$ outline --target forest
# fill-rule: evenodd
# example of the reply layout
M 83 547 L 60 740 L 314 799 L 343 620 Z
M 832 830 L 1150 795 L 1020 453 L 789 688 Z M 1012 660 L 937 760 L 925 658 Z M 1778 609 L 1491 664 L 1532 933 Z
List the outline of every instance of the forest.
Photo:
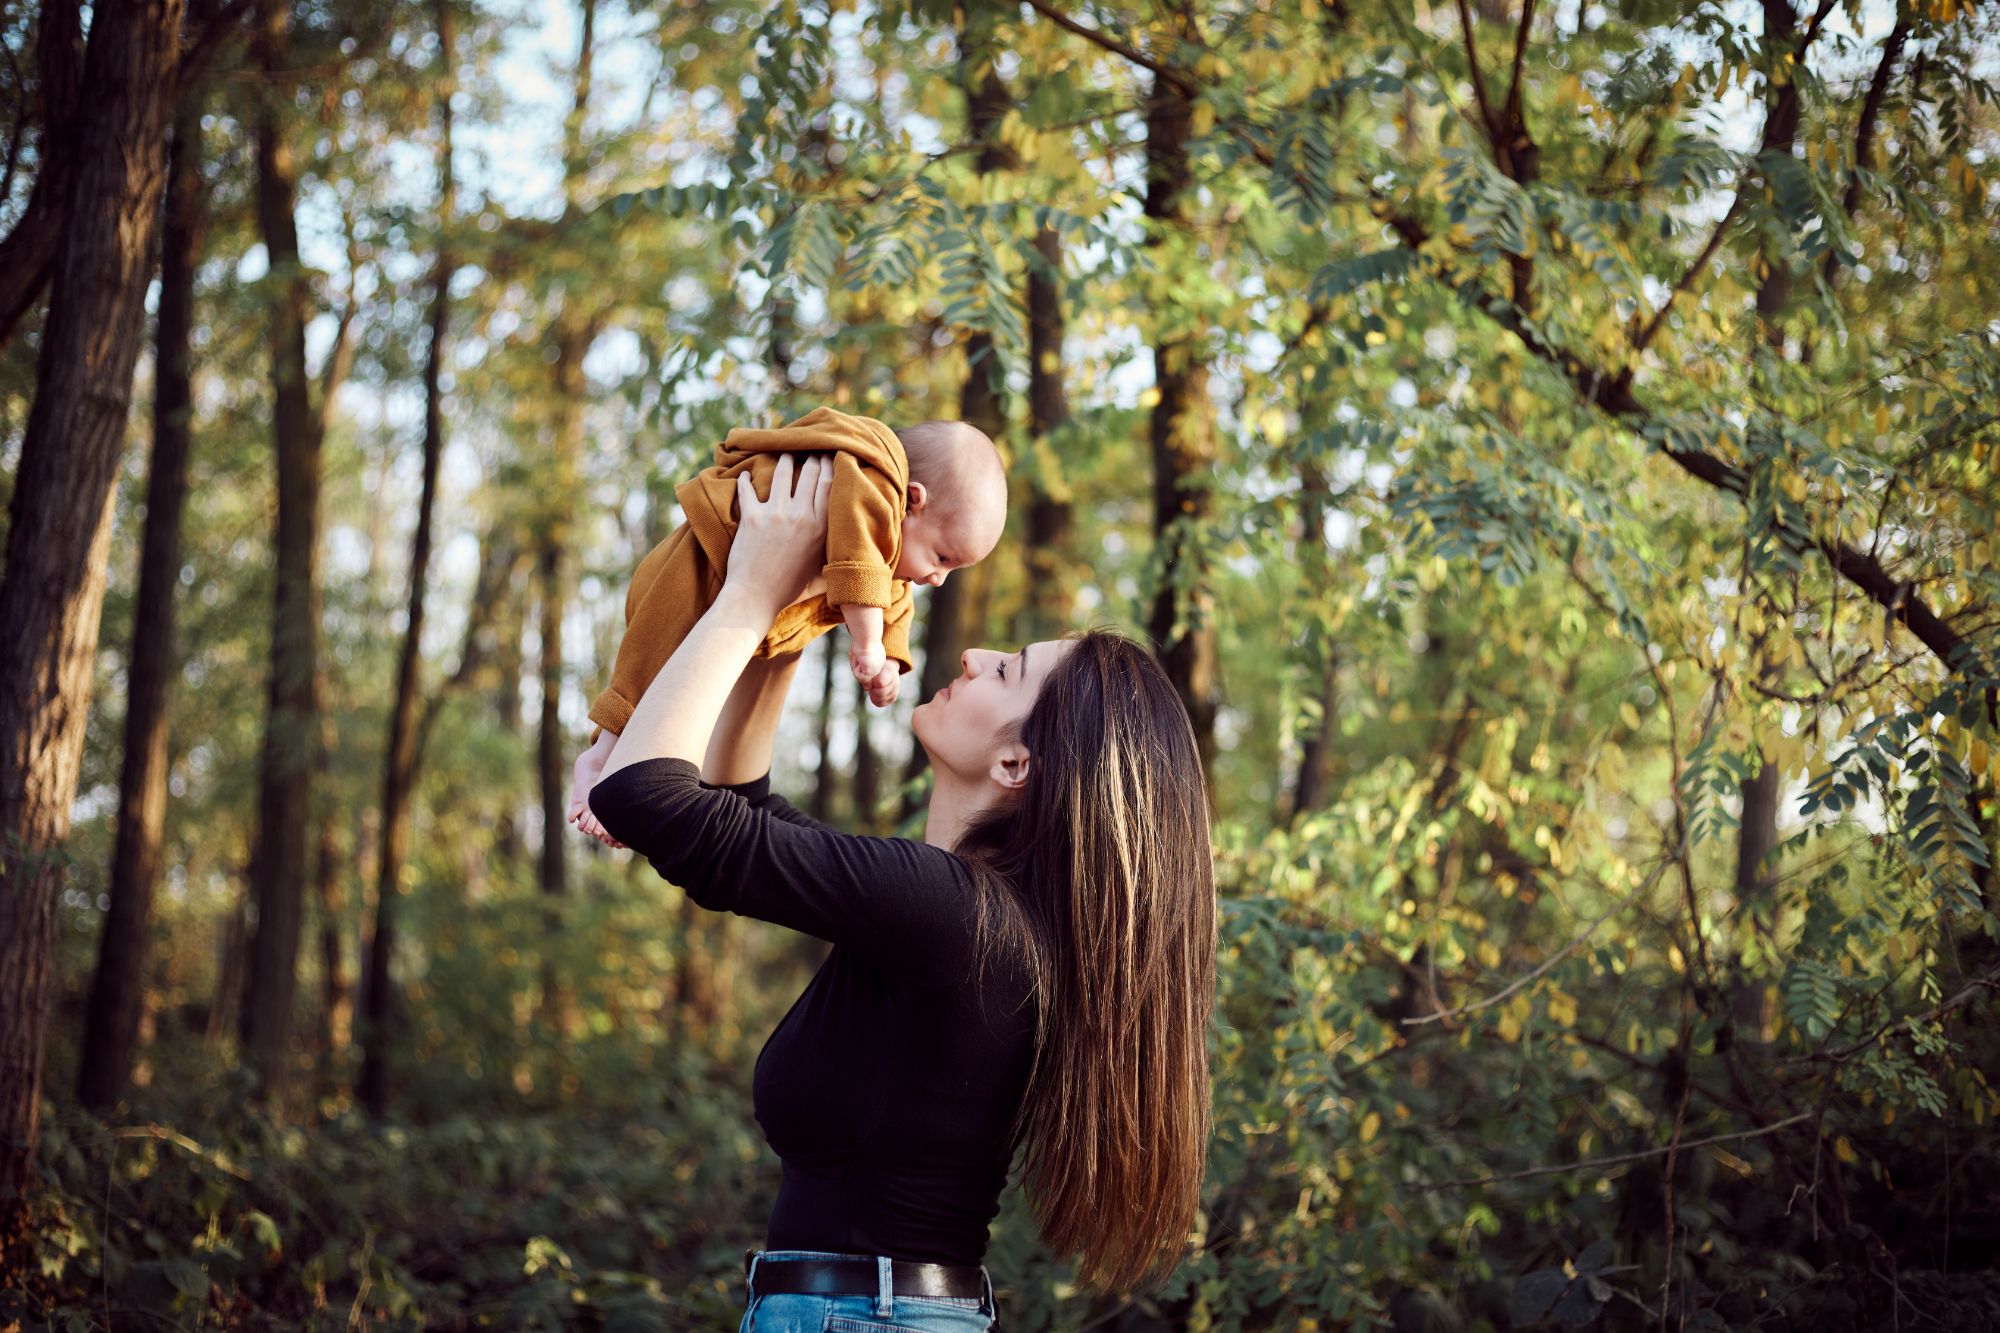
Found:
M 856 691 L 837 631 L 808 652 L 779 735 L 774 788 L 842 828 L 919 837 L 928 776 L 908 713 L 957 674 L 960 653 L 1111 625 L 1155 645 L 1194 723 L 1208 782 L 1220 916 L 1211 1135 L 1197 1228 L 1163 1286 L 1098 1295 L 1040 1243 L 1019 1187 L 1006 1191 L 988 1252 L 1003 1327 L 1022 1331 L 2000 1328 L 2000 1129 L 2000 5 L 1961 0 L 45 0 L 0 4 L 0 501 L 0 1328 L 734 1329 L 778 1176 L 749 1104 L 758 1048 L 826 956 L 821 941 L 697 906 L 647 864 L 565 822 L 569 775 L 620 639 L 633 565 L 680 521 L 674 491 L 735 427 L 779 425 L 823 404 L 886 422 L 971 421 L 1002 448 L 1012 509 L 993 555 L 917 596 L 918 667 L 886 710 Z

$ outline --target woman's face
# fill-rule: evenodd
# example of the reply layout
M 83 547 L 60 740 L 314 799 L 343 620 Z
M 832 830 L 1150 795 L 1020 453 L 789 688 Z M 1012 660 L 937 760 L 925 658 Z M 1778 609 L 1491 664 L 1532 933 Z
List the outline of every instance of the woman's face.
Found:
M 913 710 L 912 727 L 935 767 L 973 782 L 989 775 L 1003 748 L 1016 739 L 1046 677 L 1072 648 L 1070 640 L 1055 640 L 1032 643 L 1015 652 L 971 648 L 961 654 L 962 674 Z

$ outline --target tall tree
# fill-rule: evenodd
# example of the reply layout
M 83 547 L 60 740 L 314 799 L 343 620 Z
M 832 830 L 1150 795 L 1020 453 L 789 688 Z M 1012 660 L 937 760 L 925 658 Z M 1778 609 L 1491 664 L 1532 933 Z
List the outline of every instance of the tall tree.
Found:
M 858 830 L 871 832 L 876 829 L 880 810 L 882 765 L 873 738 L 869 702 L 865 688 L 854 681 L 855 691 L 854 719 L 855 749 L 852 779 L 854 822 Z
M 573 511 L 579 500 L 586 383 L 582 361 L 604 325 L 607 306 L 586 296 L 574 271 L 558 297 L 548 337 L 554 349 L 551 386 L 555 419 L 545 501 L 537 528 L 536 576 L 540 615 L 542 699 L 537 751 L 542 813 L 541 889 L 552 897 L 566 893 L 567 806 L 569 774 L 569 740 L 559 713 L 563 687 L 563 625 L 569 598 L 567 561 L 574 532 Z M 572 106 L 566 122 L 563 142 L 565 219 L 574 219 L 582 208 L 581 193 L 586 166 L 584 140 L 590 102 L 595 40 L 596 0 L 583 0 Z
M 1777 847 L 1782 775 L 1768 749 L 1756 751 L 1757 771 L 1743 781 L 1734 887 L 1738 907 L 1737 920 L 1743 932 L 1771 927 L 1768 903 L 1773 869 L 1769 862 Z M 1797 74 L 1805 68 L 1806 48 L 1818 26 L 1802 33 L 1791 0 L 1761 0 L 1764 29 L 1763 53 L 1770 63 L 1765 90 L 1765 116 L 1757 155 L 1768 171 L 1777 159 L 1789 161 L 1799 138 L 1803 107 Z M 1794 284 L 1793 257 L 1768 239 L 1760 246 L 1753 335 L 1763 344 L 1764 368 L 1776 390 L 1780 367 L 1787 359 L 1786 321 Z M 1740 972 L 1732 980 L 1728 1000 L 1735 1036 L 1754 1041 L 1768 1040 L 1772 1014 L 1764 979 Z M 1766 630 L 1754 636 L 1758 686 L 1776 689 L 1784 676 Z M 1891 43 L 1892 59 L 1901 42 Z
M 999 127 L 1014 99 L 994 67 L 989 23 L 962 4 L 957 10 L 957 58 L 954 75 L 965 98 L 969 139 L 981 145 L 974 168 L 983 175 L 1019 170 L 1020 160 L 1014 149 L 1000 141 Z M 929 699 L 960 673 L 961 656 L 983 619 L 986 590 L 992 565 L 985 561 L 956 572 L 930 591 L 924 619 L 923 660 L 919 677 L 919 699 Z M 971 332 L 966 341 L 967 375 L 961 386 L 959 417 L 998 441 L 1005 435 L 1005 409 L 997 391 L 998 365 L 992 334 L 982 329 Z M 913 745 L 904 776 L 905 785 L 914 781 L 928 766 L 923 746 Z M 915 806 L 915 791 L 907 791 L 902 814 L 907 818 Z
M 296 964 L 303 917 L 312 766 L 317 714 L 318 599 L 323 430 L 310 400 L 304 333 L 312 296 L 300 253 L 295 215 L 298 175 L 281 89 L 289 86 L 291 12 L 287 3 L 270 3 L 259 13 L 253 44 L 264 82 L 255 113 L 255 209 L 268 260 L 270 340 L 276 470 L 275 571 L 266 731 L 260 763 L 258 821 L 251 877 L 255 906 L 255 928 L 240 1033 L 248 1062 L 268 1096 L 282 1094 L 291 1058 L 290 1040 L 297 986 Z
M 831 756 L 831 731 L 838 655 L 833 634 L 821 637 L 821 691 L 815 719 L 817 759 L 814 790 L 812 795 L 810 812 L 814 818 L 824 822 L 832 818 L 838 779 L 838 768 Z
M 1216 460 L 1214 413 L 1208 392 L 1208 368 L 1202 357 L 1203 331 L 1184 320 L 1159 318 L 1152 351 L 1157 400 L 1151 412 L 1149 428 L 1153 466 L 1154 522 L 1160 576 L 1149 619 L 1149 631 L 1191 719 L 1205 772 L 1213 761 L 1217 686 L 1213 596 L 1202 548 L 1201 527 L 1211 520 L 1213 501 L 1206 482 Z M 1163 267 L 1193 261 L 1180 257 L 1188 237 L 1192 176 L 1189 146 L 1193 108 L 1185 80 L 1156 70 L 1146 116 L 1146 188 L 1144 202 L 1148 246 L 1160 253 Z M 1191 0 L 1175 0 L 1169 19 L 1173 51 L 1204 44 Z
M 410 834 L 412 793 L 419 755 L 419 676 L 435 503 L 443 446 L 442 368 L 448 345 L 451 282 L 456 266 L 449 235 L 457 205 L 452 159 L 452 96 L 455 89 L 455 34 L 450 0 L 434 0 L 441 72 L 436 83 L 439 123 L 439 247 L 434 263 L 428 346 L 423 379 L 425 398 L 422 481 L 417 523 L 412 543 L 407 619 L 392 705 L 382 799 L 382 838 L 373 926 L 370 932 L 362 1010 L 364 1046 L 359 1089 L 361 1101 L 372 1116 L 381 1117 L 387 1109 L 390 1056 L 394 1039 L 392 963 L 398 900 Z
M 1029 430 L 1034 459 L 1028 500 L 1024 558 L 1028 577 L 1028 622 L 1022 637 L 1035 640 L 1069 630 L 1077 591 L 1072 550 L 1073 520 L 1069 478 L 1073 470 L 1053 442 L 1071 421 L 1061 356 L 1066 324 L 1060 281 L 1062 253 L 1060 233 L 1051 225 L 1040 228 L 1033 244 L 1039 264 L 1030 266 L 1027 283 L 1029 342 Z
M 65 212 L 37 369 L 37 388 L 16 471 L 0 606 L 0 843 L 0 1202 L 0 1209 L 14 1214 L 33 1174 L 56 937 L 56 908 L 64 877 L 63 848 L 77 785 L 105 585 L 113 501 L 165 174 L 166 130 L 174 93 L 183 9 L 182 0 L 103 0 L 94 13 L 84 75 L 91 94 L 79 113 Z
M 164 215 L 154 357 L 153 448 L 150 461 L 138 594 L 128 672 L 119 804 L 107 908 L 89 1000 L 77 1091 L 84 1105 L 101 1110 L 116 1101 L 127 1081 L 142 999 L 168 789 L 168 691 L 179 664 L 175 638 L 175 601 L 182 561 L 182 520 L 187 491 L 192 411 L 190 356 L 195 274 L 201 249 L 205 190 L 201 175 L 201 99 L 191 91 L 183 96 L 173 118 Z

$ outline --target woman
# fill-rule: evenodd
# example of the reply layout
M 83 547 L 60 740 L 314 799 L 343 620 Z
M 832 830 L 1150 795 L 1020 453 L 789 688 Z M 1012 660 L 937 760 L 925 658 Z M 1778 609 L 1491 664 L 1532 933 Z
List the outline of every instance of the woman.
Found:
M 768 791 L 769 757 L 792 661 L 751 663 L 777 611 L 814 591 L 831 474 L 814 458 L 797 470 L 785 459 L 761 502 L 745 478 L 738 491 L 742 520 L 720 595 L 643 695 L 587 803 L 607 836 L 640 852 L 700 906 L 778 922 L 836 946 L 758 1056 L 754 1110 L 784 1169 L 765 1244 L 745 1258 L 750 1295 L 741 1330 L 986 1330 L 996 1321 L 983 1251 L 1014 1149 L 1025 1148 L 1024 1177 L 1044 1240 L 1101 1292 L 1157 1281 L 1180 1259 L 1198 1204 L 1209 1113 L 1206 1035 L 1214 989 L 1215 909 L 1204 788 L 1188 716 L 1152 656 L 1118 635 L 1098 631 L 1009 652 L 967 651 L 961 676 L 915 710 L 912 725 L 936 772 L 924 842 L 848 835 L 811 820 Z

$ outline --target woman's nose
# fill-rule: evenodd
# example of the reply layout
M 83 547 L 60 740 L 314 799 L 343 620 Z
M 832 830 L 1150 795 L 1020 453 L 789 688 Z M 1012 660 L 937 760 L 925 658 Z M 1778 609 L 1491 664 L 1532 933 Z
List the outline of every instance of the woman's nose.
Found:
M 969 678 L 977 676 L 984 668 L 984 659 L 990 655 L 990 650 L 978 649 L 967 649 L 961 653 L 961 665 L 963 673 Z

